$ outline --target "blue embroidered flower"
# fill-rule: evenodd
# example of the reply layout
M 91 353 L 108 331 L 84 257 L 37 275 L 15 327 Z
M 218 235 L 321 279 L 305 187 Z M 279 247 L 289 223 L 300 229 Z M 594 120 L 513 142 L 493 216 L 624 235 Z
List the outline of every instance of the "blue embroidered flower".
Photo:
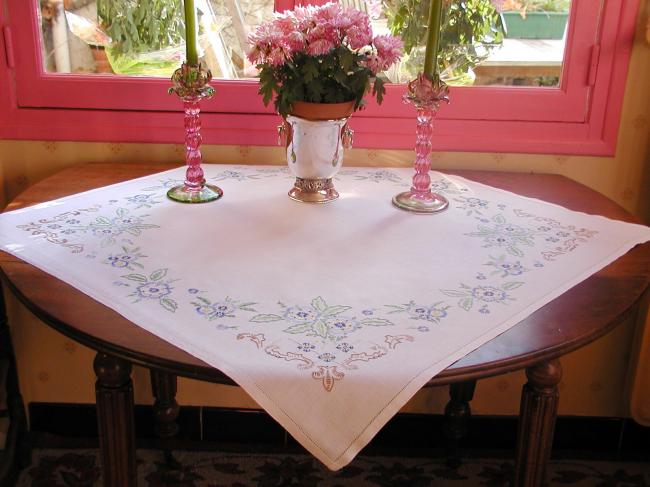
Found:
M 443 305 L 443 302 L 437 302 L 431 305 L 427 306 L 416 304 L 415 300 L 403 305 L 386 305 L 394 310 L 389 313 L 407 313 L 410 319 L 427 321 L 437 323 L 448 315 L 447 310 L 450 306 Z
M 138 259 L 146 256 L 140 253 L 139 248 L 131 249 L 127 247 L 122 247 L 123 252 L 109 255 L 102 263 L 108 264 L 115 268 L 125 268 L 130 270 L 134 270 L 134 267 L 143 268 L 142 264 L 138 263 Z
M 503 291 L 497 288 L 489 286 L 479 286 L 472 289 L 471 293 L 473 297 L 479 300 L 487 302 L 502 302 L 507 298 L 507 294 Z
M 152 299 L 159 300 L 168 295 L 172 293 L 172 287 L 165 283 L 157 281 L 150 281 L 152 282 L 147 282 L 137 287 L 136 291 L 139 297 L 145 299 Z
M 490 312 L 489 307 L 488 309 L 487 305 L 483 305 L 479 310 L 479 312 L 485 314 L 489 314 Z
M 102 216 L 95 219 L 88 227 L 93 233 L 93 235 L 103 238 L 101 246 L 114 245 L 116 237 L 125 233 L 135 236 L 141 235 L 143 229 L 159 228 L 157 225 L 143 223 L 143 217 L 128 216 L 129 210 L 122 208 L 118 208 L 116 212 L 117 217 L 109 218 Z
M 321 354 L 317 357 L 321 360 L 325 362 L 330 362 L 336 359 L 335 355 L 332 354 L 328 352 L 326 353 Z
M 244 303 L 240 303 L 228 297 L 221 301 L 214 302 L 202 296 L 197 296 L 196 301 L 192 301 L 191 304 L 195 306 L 195 311 L 204 318 L 211 320 L 226 318 L 236 318 L 236 310 L 255 311 L 251 306 L 255 304 L 251 302 Z M 191 289 L 188 291 L 192 294 L 197 294 L 201 291 L 195 289 Z
M 337 345 L 336 348 L 342 352 L 347 353 L 353 349 L 354 349 L 354 346 L 345 342 L 344 342 Z
M 313 310 L 307 309 L 297 306 L 293 307 L 289 307 L 285 309 L 283 316 L 284 320 L 298 322 L 312 321 L 318 318 L 318 314 Z
M 474 197 L 462 197 L 454 200 L 462 204 L 456 207 L 465 211 L 468 216 L 473 214 L 482 215 L 482 210 L 488 209 L 489 202 L 485 200 Z
M 153 205 L 162 203 L 157 199 L 159 195 L 153 194 L 138 194 L 126 198 L 127 202 L 135 205 L 135 209 L 144 208 L 151 208 Z
M 476 301 L 486 303 L 496 303 L 505 305 L 508 301 L 516 299 L 507 292 L 522 286 L 524 282 L 507 282 L 498 287 L 494 286 L 478 286 L 472 287 L 461 283 L 459 290 L 441 290 L 442 293 L 448 296 L 460 298 L 457 305 L 468 312 L 473 307 Z M 478 310 L 483 313 L 487 311 Z
M 318 337 L 336 343 L 349 335 L 365 326 L 383 326 L 394 325 L 391 321 L 377 317 L 371 317 L 358 319 L 345 313 L 351 310 L 351 306 L 337 305 L 328 305 L 322 297 L 319 296 L 311 300 L 310 307 L 302 306 L 287 306 L 282 303 L 278 303 L 283 310 L 278 314 L 261 314 L 251 317 L 250 322 L 263 323 L 281 321 L 286 322 L 289 326 L 282 331 L 296 336 L 301 334 L 310 337 Z
M 247 175 L 245 172 L 241 171 L 228 170 L 224 170 L 216 176 L 210 179 L 217 181 L 222 181 L 228 179 L 233 179 L 237 181 L 244 181 L 248 179 L 257 179 L 257 174 Z
M 305 343 L 299 344 L 297 348 L 302 351 L 308 353 L 312 351 L 316 348 L 315 345 L 312 344 L 308 342 L 303 342 Z
M 363 310 L 362 313 L 364 315 L 369 316 L 374 314 L 374 310 L 370 309 L 365 309 L 367 310 Z
M 189 290 L 188 288 L 188 292 L 191 294 L 195 294 L 199 293 L 199 290 L 194 288 L 190 288 Z
M 135 290 L 129 295 L 134 297 L 136 303 L 146 300 L 153 300 L 158 301 L 161 306 L 168 311 L 175 312 L 178 306 L 175 300 L 171 298 L 173 288 L 170 284 L 174 281 L 169 279 L 165 279 L 167 274 L 167 269 L 160 269 L 151 273 L 149 276 L 141 274 L 129 274 L 121 277 L 125 279 L 139 283 Z
M 503 277 L 512 276 L 517 276 L 522 274 L 528 271 L 528 269 L 524 268 L 520 261 L 507 261 L 505 254 L 497 258 L 491 257 L 492 260 L 485 264 L 485 265 L 493 267 L 495 269 L 491 274 L 499 274 Z
M 416 328 L 418 329 L 417 330 L 421 332 L 429 332 L 430 330 L 431 329 L 427 326 L 420 326 Z
M 329 336 L 336 339 L 341 339 L 347 337 L 351 333 L 362 328 L 362 326 L 356 319 L 348 317 L 337 316 L 332 318 L 327 319 L 325 323 L 327 327 Z
M 65 223 L 68 225 L 78 225 L 80 222 L 80 220 L 76 219 L 70 219 L 65 221 Z
M 560 239 L 556 237 L 550 236 L 545 239 L 545 240 L 549 242 L 554 243 L 558 242 Z
M 522 245 L 529 246 L 533 246 L 535 233 L 534 231 L 514 224 L 508 223 L 502 215 L 497 215 L 492 218 L 492 224 L 478 224 L 478 231 L 467 234 L 465 235 L 483 238 L 485 243 L 484 247 L 503 247 L 509 254 L 521 257 L 524 255 L 523 251 L 518 247 Z

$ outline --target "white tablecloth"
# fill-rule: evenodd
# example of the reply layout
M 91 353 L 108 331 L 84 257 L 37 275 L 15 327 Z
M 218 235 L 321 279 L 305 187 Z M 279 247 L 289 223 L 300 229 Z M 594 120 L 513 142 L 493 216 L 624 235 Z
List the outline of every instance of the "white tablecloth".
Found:
M 343 468 L 409 398 L 434 375 L 628 251 L 633 245 L 650 240 L 650 228 L 579 213 L 456 177 L 433 173 L 433 188 L 450 199 L 450 209 L 433 217 L 406 213 L 391 206 L 391 196 L 409 187 L 412 169 L 344 169 L 334 181 L 341 199 L 326 205 L 296 204 L 285 195 L 293 180 L 284 168 L 245 166 L 204 165 L 207 180 L 221 186 L 226 195 L 218 202 L 199 205 L 177 204 L 165 198 L 166 189 L 184 179 L 184 167 L 0 215 L 0 244 L 2 248 L 80 289 L 142 327 L 222 370 L 240 385 L 315 456 L 331 469 Z

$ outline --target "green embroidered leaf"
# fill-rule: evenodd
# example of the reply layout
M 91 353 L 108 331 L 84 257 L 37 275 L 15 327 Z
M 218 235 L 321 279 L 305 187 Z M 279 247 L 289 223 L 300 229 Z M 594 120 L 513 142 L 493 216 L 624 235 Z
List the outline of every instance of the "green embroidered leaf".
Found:
M 336 305 L 334 306 L 330 306 L 326 308 L 322 313 L 326 316 L 335 316 L 352 308 L 349 306 Z
M 524 257 L 525 254 L 519 249 L 517 247 L 513 246 L 508 246 L 506 249 L 510 254 L 519 257 Z
M 128 214 L 128 210 L 127 210 L 124 208 L 118 208 L 116 211 L 117 216 L 121 218 Z
M 111 221 L 107 218 L 102 216 L 98 217 L 97 217 L 95 222 L 91 225 L 99 225 L 101 226 L 106 225 L 110 225 Z
M 259 315 L 253 316 L 250 320 L 250 322 L 255 322 L 262 323 L 267 322 L 282 321 L 283 317 L 278 315 L 272 314 L 261 314 Z
M 326 303 L 323 299 L 322 297 L 318 296 L 311 301 L 311 306 L 316 310 L 320 312 L 321 312 L 325 311 L 328 307 Z
M 517 288 L 523 285 L 525 283 L 523 282 L 508 282 L 502 285 L 502 287 L 503 290 L 512 290 Z
M 293 334 L 297 334 L 304 333 L 308 331 L 312 330 L 312 323 L 311 322 L 307 323 L 297 324 L 283 330 L 285 332 Z
M 212 304 L 211 301 L 203 297 L 199 296 L 197 296 L 197 299 L 203 303 L 207 305 L 211 305 Z
M 464 297 L 468 294 L 465 292 L 453 290 L 441 290 L 442 293 L 448 296 L 453 297 Z
M 171 312 L 175 312 L 177 308 L 177 303 L 173 300 L 168 298 L 164 298 L 160 300 L 160 304 L 167 310 Z
M 256 311 L 252 306 L 256 304 L 255 302 L 248 302 L 250 303 L 245 303 L 238 305 L 238 308 L 245 311 L 256 312 Z
M 141 235 L 141 231 L 136 227 L 129 227 L 122 230 L 134 236 L 139 236 Z
M 383 305 L 390 308 L 394 308 L 390 311 L 388 312 L 389 314 L 394 313 L 403 312 L 407 310 L 407 306 L 391 305 Z
M 131 274 L 127 275 L 121 276 L 122 277 L 133 281 L 145 283 L 149 281 L 149 280 L 146 276 L 139 274 Z
M 389 320 L 385 319 L 377 318 L 367 318 L 369 319 L 364 319 L 359 322 L 363 325 L 372 326 L 391 326 L 395 324 Z
M 167 269 L 161 269 L 154 271 L 150 276 L 151 281 L 156 281 L 162 279 L 167 273 Z
M 462 299 L 458 302 L 459 306 L 467 311 L 468 311 L 472 308 L 473 304 L 473 298 L 469 297 L 465 297 L 467 298 Z
M 495 216 L 491 219 L 496 223 L 501 224 L 505 224 L 506 222 L 505 218 L 501 215 L 500 214 Z
M 317 335 L 326 338 L 329 330 L 325 323 L 324 322 L 320 320 L 313 324 L 312 329 Z

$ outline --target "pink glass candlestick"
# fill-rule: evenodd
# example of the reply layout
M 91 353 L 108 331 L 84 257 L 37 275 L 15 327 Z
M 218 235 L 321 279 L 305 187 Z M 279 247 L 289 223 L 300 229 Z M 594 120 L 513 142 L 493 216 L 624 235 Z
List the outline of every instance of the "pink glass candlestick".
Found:
M 184 184 L 171 188 L 166 194 L 172 200 L 185 203 L 202 203 L 217 200 L 224 194 L 218 186 L 206 184 L 202 167 L 202 156 L 200 150 L 201 141 L 200 128 L 200 99 L 209 98 L 214 94 L 214 90 L 208 84 L 211 79 L 210 71 L 202 68 L 201 64 L 191 65 L 184 63 L 172 76 L 173 87 L 169 89 L 169 93 L 175 93 L 181 98 L 184 108 L 184 120 L 187 170 Z
M 401 209 L 417 213 L 435 213 L 448 208 L 448 200 L 439 194 L 431 192 L 430 188 L 431 180 L 429 175 L 430 165 L 430 156 L 432 149 L 431 137 L 433 130 L 433 119 L 438 110 L 441 101 L 449 102 L 447 85 L 435 76 L 433 82 L 425 73 L 420 73 L 417 78 L 409 83 L 407 93 L 404 97 L 404 101 L 413 104 L 417 111 L 416 143 L 415 147 L 416 157 L 414 164 L 415 173 L 410 191 L 405 192 L 395 195 L 392 201 L 395 206 Z

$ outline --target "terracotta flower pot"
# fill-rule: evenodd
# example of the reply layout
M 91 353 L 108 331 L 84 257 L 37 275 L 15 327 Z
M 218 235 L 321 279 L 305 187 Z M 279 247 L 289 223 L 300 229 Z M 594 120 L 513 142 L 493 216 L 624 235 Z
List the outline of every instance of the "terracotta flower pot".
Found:
M 354 112 L 354 100 L 346 102 L 338 103 L 315 103 L 298 101 L 293 103 L 293 107 L 290 114 L 307 120 L 333 120 L 347 118 Z

